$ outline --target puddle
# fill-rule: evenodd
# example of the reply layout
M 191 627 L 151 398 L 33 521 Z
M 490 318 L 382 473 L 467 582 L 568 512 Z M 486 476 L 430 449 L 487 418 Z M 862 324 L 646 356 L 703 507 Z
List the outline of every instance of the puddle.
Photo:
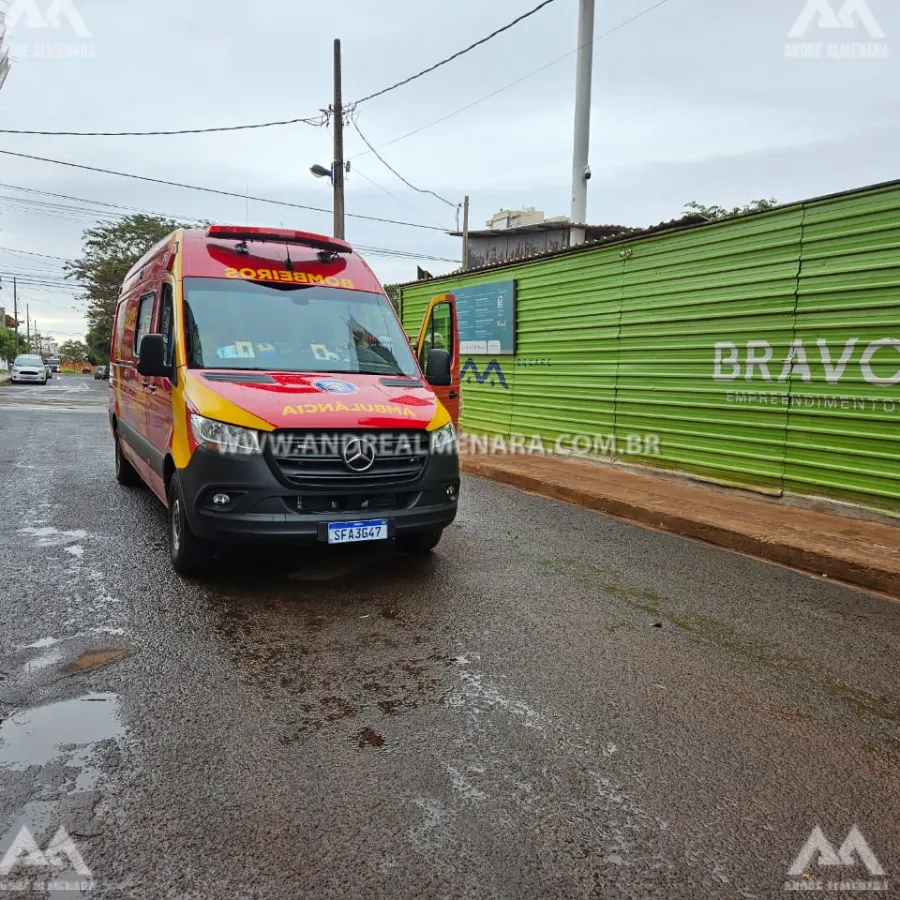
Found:
M 53 647 L 46 652 L 32 659 L 25 663 L 22 670 L 25 675 L 29 675 L 59 663 L 63 658 L 63 652 L 61 648 L 57 647 Z
M 89 534 L 84 530 L 62 531 L 51 526 L 38 527 L 27 527 L 19 529 L 19 533 L 30 535 L 38 539 L 38 546 L 56 546 L 69 543 L 87 538 Z
M 91 693 L 81 697 L 16 712 L 0 724 L 0 767 L 22 772 L 32 766 L 42 766 L 56 760 L 78 768 L 85 764 L 85 748 L 103 741 L 113 740 L 119 741 L 126 733 L 120 722 L 120 701 L 118 695 L 110 693 Z
M 79 545 L 74 545 L 65 548 L 66 552 L 76 557 L 81 558 L 84 553 L 84 549 Z
M 131 651 L 118 648 L 106 648 L 86 651 L 70 664 L 65 667 L 68 672 L 78 672 L 87 671 L 122 659 L 131 655 Z
M 44 637 L 30 644 L 24 645 L 17 645 L 15 649 L 45 649 L 60 643 L 59 639 L 52 637 Z

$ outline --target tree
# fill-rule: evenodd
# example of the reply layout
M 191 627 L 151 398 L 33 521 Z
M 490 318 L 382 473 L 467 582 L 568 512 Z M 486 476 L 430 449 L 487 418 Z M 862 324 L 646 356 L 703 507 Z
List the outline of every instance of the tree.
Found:
M 89 329 L 87 336 L 89 347 L 85 352 L 83 358 L 90 354 L 97 358 L 108 358 L 117 298 L 123 282 L 129 270 L 150 248 L 179 227 L 190 227 L 171 219 L 138 214 L 126 217 L 115 223 L 99 225 L 84 231 L 82 255 L 76 261 L 64 265 L 68 278 L 76 279 L 83 289 L 88 302 L 87 317 Z
M 773 208 L 779 203 L 776 198 L 755 200 L 742 207 L 735 207 L 729 210 L 717 205 L 707 206 L 694 201 L 687 203 L 685 207 L 684 215 L 696 215 L 708 221 L 713 221 L 748 214 Z
M 10 365 L 17 355 L 25 349 L 25 341 L 21 335 L 17 347 L 15 337 L 15 331 L 11 328 L 4 327 L 0 324 L 0 359 L 6 360 Z
M 93 364 L 102 365 L 108 364 L 110 351 L 110 342 L 100 333 L 91 328 L 84 337 L 89 350 L 88 360 Z
M 400 311 L 400 292 L 399 285 L 395 284 L 383 285 L 386 294 L 391 302 L 395 310 L 399 315 Z
M 59 346 L 59 358 L 61 363 L 75 365 L 86 362 L 88 354 L 88 348 L 86 344 L 80 341 L 70 340 Z

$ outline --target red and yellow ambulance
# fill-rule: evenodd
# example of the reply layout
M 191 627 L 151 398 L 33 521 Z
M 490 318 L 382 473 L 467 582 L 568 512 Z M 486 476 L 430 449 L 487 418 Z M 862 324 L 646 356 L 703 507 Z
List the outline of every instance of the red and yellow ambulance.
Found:
M 147 252 L 128 273 L 117 304 L 111 347 L 110 421 L 114 438 L 117 481 L 127 485 L 143 480 L 167 507 L 170 556 L 176 571 L 196 574 L 216 546 L 230 540 L 291 539 L 328 544 L 391 539 L 410 552 L 429 552 L 456 515 L 460 484 L 455 425 L 459 410 L 459 352 L 455 301 L 451 295 L 435 297 L 428 306 L 415 353 L 380 283 L 364 260 L 344 241 L 294 230 L 215 225 L 205 230 L 179 229 Z

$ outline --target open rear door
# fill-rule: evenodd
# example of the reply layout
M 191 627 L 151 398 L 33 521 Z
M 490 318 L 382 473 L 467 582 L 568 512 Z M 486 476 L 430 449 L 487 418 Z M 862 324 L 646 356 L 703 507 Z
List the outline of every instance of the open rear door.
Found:
M 427 308 L 417 344 L 417 355 L 423 372 L 427 371 L 428 354 L 433 349 L 444 349 L 450 354 L 451 372 L 451 384 L 433 386 L 434 391 L 453 419 L 454 426 L 458 427 L 460 410 L 460 366 L 457 310 L 455 298 L 451 293 L 434 297 Z

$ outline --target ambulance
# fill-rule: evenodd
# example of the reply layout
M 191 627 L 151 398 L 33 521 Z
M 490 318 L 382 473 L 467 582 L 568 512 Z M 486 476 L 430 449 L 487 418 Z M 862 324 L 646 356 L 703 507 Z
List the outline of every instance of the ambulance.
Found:
M 231 544 L 257 541 L 329 545 L 388 540 L 407 553 L 429 553 L 456 516 L 460 486 L 456 428 L 459 411 L 459 346 L 455 297 L 440 295 L 429 302 L 414 351 L 382 286 L 364 260 L 345 241 L 296 230 L 215 225 L 205 229 L 179 229 L 150 249 L 129 271 L 117 301 L 111 346 L 109 419 L 114 441 L 116 479 L 125 486 L 144 482 L 166 507 L 169 551 L 173 568 L 184 575 L 199 575 L 216 553 Z

